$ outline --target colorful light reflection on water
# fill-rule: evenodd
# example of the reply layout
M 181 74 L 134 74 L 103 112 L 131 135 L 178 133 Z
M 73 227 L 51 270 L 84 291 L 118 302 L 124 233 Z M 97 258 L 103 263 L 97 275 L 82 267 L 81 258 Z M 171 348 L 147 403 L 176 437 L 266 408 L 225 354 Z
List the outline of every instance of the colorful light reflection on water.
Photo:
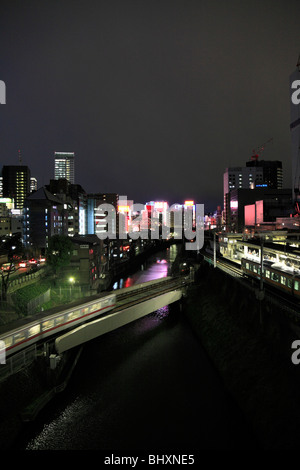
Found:
M 177 252 L 175 245 L 169 249 L 165 252 L 154 257 L 149 261 L 146 268 L 142 266 L 140 270 L 132 275 L 125 278 L 122 278 L 115 282 L 113 286 L 113 289 L 125 288 L 133 286 L 133 285 L 165 277 L 167 277 L 169 272 L 169 268 L 174 260 Z

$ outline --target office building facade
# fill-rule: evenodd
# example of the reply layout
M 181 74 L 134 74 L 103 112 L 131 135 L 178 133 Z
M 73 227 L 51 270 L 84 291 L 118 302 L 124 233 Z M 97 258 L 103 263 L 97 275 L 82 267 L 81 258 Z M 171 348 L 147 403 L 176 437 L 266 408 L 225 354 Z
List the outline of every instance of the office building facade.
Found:
M 68 235 L 64 225 L 63 216 L 64 204 L 58 197 L 50 193 L 45 187 L 41 187 L 36 191 L 30 194 L 26 199 L 24 203 L 23 228 L 23 241 L 26 248 L 43 249 L 47 247 L 49 238 L 54 235 L 59 234 Z
M 75 154 L 72 152 L 54 152 L 54 180 L 63 179 L 67 179 L 71 184 L 75 184 Z
M 227 222 L 228 231 L 233 232 L 242 233 L 246 225 L 253 225 L 248 221 L 252 218 L 255 210 L 255 219 L 257 223 L 270 222 L 275 222 L 277 217 L 287 217 L 291 213 L 292 207 L 292 198 L 291 189 L 272 189 L 257 188 L 253 189 L 235 189 L 230 192 L 228 196 L 228 204 L 229 208 Z M 249 208 L 245 211 L 245 206 L 254 206 Z
M 8 198 L 14 199 L 15 207 L 17 209 L 23 209 L 25 199 L 30 193 L 30 169 L 26 166 L 19 165 L 17 166 L 3 166 L 2 170 L 3 186 L 3 197 Z
M 224 210 L 223 214 L 226 230 L 230 230 L 232 226 L 231 219 L 231 200 L 230 193 L 235 190 L 248 189 L 246 190 L 262 189 L 264 190 L 269 189 L 280 190 L 283 188 L 282 169 L 282 162 L 278 161 L 269 161 L 253 159 L 247 162 L 245 167 L 234 167 L 226 168 L 223 178 Z
M 262 169 L 262 181 L 258 181 L 255 183 L 255 187 L 265 187 L 271 189 L 283 189 L 283 184 L 282 161 L 270 161 L 254 159 L 246 162 L 246 167 L 252 169 L 252 174 L 254 169 L 259 173 L 258 169 Z

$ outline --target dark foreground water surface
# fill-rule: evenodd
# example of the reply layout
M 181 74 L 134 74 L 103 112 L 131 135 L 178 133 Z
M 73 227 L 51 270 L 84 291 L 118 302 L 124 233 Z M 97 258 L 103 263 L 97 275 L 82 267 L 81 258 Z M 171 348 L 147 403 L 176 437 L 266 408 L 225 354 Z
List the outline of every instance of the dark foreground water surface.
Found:
M 221 380 L 178 306 L 170 306 L 159 310 L 131 324 L 97 339 L 86 345 L 66 391 L 55 399 L 39 416 L 36 422 L 25 430 L 18 445 L 21 449 L 66 450 L 150 450 L 194 452 L 204 449 L 249 449 L 257 447 L 255 440 L 237 407 L 225 391 Z M 148 265 L 147 273 L 165 272 L 171 258 L 167 256 L 167 263 L 157 263 L 155 259 Z M 136 275 L 134 282 L 138 282 L 140 276 Z M 140 275 L 145 276 L 145 271 L 141 271 Z

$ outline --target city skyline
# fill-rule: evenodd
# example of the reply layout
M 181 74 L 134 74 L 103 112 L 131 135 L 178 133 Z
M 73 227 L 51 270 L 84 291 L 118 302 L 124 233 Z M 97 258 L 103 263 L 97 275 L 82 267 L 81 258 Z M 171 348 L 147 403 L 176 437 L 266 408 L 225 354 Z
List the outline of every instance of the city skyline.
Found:
M 47 184 L 53 173 L 52 162 L 55 149 L 75 151 L 76 159 L 76 178 L 88 192 L 118 192 L 140 202 L 156 198 L 176 203 L 188 198 L 204 203 L 210 212 L 223 203 L 222 186 L 223 172 L 226 167 L 243 165 L 256 149 L 269 139 L 274 138 L 261 157 L 267 160 L 278 160 L 283 162 L 283 187 L 291 187 L 291 153 L 289 76 L 295 70 L 300 48 L 300 36 L 297 20 L 300 9 L 299 3 L 292 0 L 288 2 L 254 2 L 250 4 L 232 1 L 225 5 L 191 1 L 183 6 L 180 2 L 143 2 L 143 7 L 133 2 L 88 2 L 84 5 L 66 1 L 56 4 L 45 2 L 41 5 L 12 2 L 6 6 L 0 20 L 2 45 L 2 67 L 0 79 L 6 83 L 6 104 L 1 107 L 0 161 L 4 164 L 17 164 L 20 148 L 24 165 L 28 165 L 41 186 Z
M 85 0 L 11 0 L 2 5 L 0 20 L 1 57 L 0 82 L 0 306 L 0 447 L 4 450 L 98 450 L 100 464 L 202 464 L 202 450 L 296 450 L 299 446 L 299 432 L 300 295 L 300 0 Z

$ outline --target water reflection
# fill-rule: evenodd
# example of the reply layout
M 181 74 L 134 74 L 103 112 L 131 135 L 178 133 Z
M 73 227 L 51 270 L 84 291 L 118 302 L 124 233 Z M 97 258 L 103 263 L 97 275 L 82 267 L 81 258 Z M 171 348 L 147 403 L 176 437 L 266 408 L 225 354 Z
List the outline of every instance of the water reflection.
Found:
M 145 264 L 141 265 L 140 270 L 133 274 L 124 278 L 121 278 L 113 284 L 113 290 L 134 286 L 133 285 L 157 279 L 169 276 L 169 271 L 173 261 L 175 260 L 177 254 L 178 248 L 176 245 L 173 245 L 165 251 L 157 254 L 149 259 Z

